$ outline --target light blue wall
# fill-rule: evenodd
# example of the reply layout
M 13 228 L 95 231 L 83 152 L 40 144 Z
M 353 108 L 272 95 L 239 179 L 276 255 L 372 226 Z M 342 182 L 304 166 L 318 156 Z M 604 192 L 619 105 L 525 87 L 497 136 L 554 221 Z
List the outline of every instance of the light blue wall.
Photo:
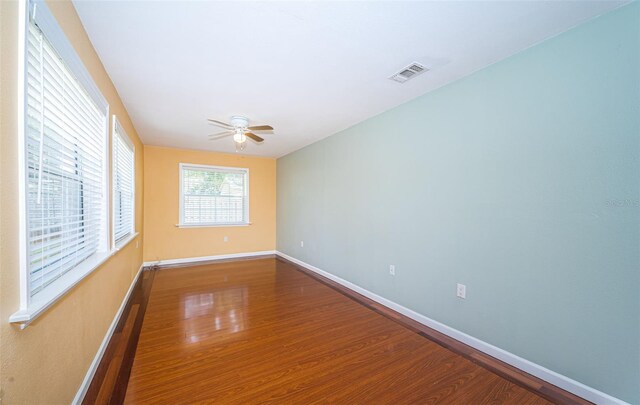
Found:
M 571 378 L 629 402 L 640 403 L 640 4 L 635 2 L 444 87 L 278 160 L 277 246 L 280 251 L 318 267 L 441 322 Z M 455 298 L 456 282 L 467 284 L 467 300 Z M 396 264 L 397 276 L 389 276 L 388 265 Z

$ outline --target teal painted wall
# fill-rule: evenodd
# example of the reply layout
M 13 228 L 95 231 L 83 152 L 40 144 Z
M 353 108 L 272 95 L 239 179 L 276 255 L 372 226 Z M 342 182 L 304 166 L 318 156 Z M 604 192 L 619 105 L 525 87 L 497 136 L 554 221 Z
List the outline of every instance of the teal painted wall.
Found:
M 633 403 L 640 403 L 640 3 L 634 3 L 605 15 L 489 67 L 277 160 L 277 249 L 436 320 L 611 395 Z M 455 298 L 456 282 L 467 284 L 467 300 Z M 389 276 L 388 265 L 396 264 L 396 277 Z

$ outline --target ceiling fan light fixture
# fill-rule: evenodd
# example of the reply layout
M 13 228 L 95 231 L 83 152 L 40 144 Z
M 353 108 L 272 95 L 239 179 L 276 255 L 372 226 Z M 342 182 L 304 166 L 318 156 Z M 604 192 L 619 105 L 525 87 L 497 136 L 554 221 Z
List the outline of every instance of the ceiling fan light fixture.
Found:
M 246 142 L 235 142 L 235 148 L 236 152 L 239 152 L 244 150 L 246 146 Z
M 233 140 L 238 144 L 243 144 L 246 142 L 247 138 L 243 131 L 237 131 L 233 136 Z

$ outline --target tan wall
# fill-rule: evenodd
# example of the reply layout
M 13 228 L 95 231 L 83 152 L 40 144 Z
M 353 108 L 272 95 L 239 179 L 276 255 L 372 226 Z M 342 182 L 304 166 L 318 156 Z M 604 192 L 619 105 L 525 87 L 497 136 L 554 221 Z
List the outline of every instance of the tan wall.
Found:
M 260 158 L 218 153 L 145 146 L 145 205 L 144 209 L 145 223 L 144 260 L 148 261 L 217 255 L 233 253 L 275 250 L 276 202 L 276 159 Z M 179 221 L 179 163 L 203 164 L 210 165 L 249 168 L 249 204 L 251 225 L 238 227 L 221 227 L 179 228 L 175 226 Z M 223 242 L 224 236 L 228 236 L 229 242 Z
M 8 317 L 19 308 L 18 209 L 17 118 L 17 68 L 18 2 L 2 0 L 0 4 L 0 36 L 1 40 L 0 85 L 0 274 L 0 398 L 1 404 L 66 404 L 73 399 L 125 294 L 142 262 L 142 245 L 137 249 L 136 242 L 141 242 L 141 236 L 112 257 L 24 330 L 8 322 Z M 110 112 L 117 116 L 136 147 L 136 229 L 141 232 L 143 228 L 143 147 L 119 97 L 91 44 L 71 3 L 67 1 L 51 1 L 49 6 L 110 105 Z

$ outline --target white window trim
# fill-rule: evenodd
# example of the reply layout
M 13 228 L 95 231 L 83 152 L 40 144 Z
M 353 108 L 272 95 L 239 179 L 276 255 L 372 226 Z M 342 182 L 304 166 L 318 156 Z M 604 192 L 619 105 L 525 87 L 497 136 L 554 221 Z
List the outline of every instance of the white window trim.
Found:
M 135 231 L 124 238 L 116 244 L 112 251 L 112 254 L 114 254 L 121 250 L 125 247 L 139 235 L 139 232 Z
M 248 168 L 235 167 L 231 167 L 184 163 L 179 163 L 179 222 L 176 226 L 179 228 L 196 228 L 219 227 L 238 227 L 251 225 L 249 214 L 250 214 L 250 198 L 249 194 L 250 190 L 250 174 Z M 244 214 L 245 222 L 218 223 L 210 223 L 188 224 L 184 224 L 184 210 L 183 181 L 183 176 L 184 168 L 199 168 L 211 170 L 234 172 L 244 172 L 246 176 L 246 197 L 247 201 Z
M 20 303 L 19 310 L 9 317 L 10 323 L 20 323 L 23 328 L 43 313 L 77 284 L 101 265 L 116 252 L 108 249 L 111 245 L 108 229 L 109 198 L 105 198 L 102 209 L 105 221 L 104 223 L 103 250 L 96 253 L 49 285 L 46 289 L 32 297 L 29 293 L 29 279 L 27 230 L 26 183 L 27 177 L 25 155 L 27 98 L 25 97 L 27 74 L 26 51 L 30 13 L 36 13 L 39 26 L 46 33 L 48 41 L 52 43 L 56 50 L 96 104 L 105 109 L 105 117 L 109 117 L 109 105 L 103 96 L 71 44 L 43 0 L 21 0 L 19 6 L 18 61 L 18 151 L 18 161 L 19 241 Z M 105 118 L 104 164 L 109 165 L 109 120 Z M 105 196 L 109 196 L 109 170 L 104 170 L 103 191 Z
M 115 154 L 111 153 L 111 227 L 111 246 L 112 250 L 120 250 L 126 245 L 138 234 L 135 229 L 136 225 L 136 217 L 135 213 L 136 209 L 136 172 L 135 159 L 136 153 L 135 146 L 120 123 L 115 114 L 112 117 L 112 129 L 111 148 L 113 151 L 114 140 L 117 135 L 116 130 L 117 128 L 120 132 L 122 138 L 131 149 L 133 153 L 133 182 L 132 215 L 132 228 L 129 234 L 119 241 L 115 241 L 115 200 L 116 196 L 114 192 L 114 177 L 116 161 L 115 160 Z

